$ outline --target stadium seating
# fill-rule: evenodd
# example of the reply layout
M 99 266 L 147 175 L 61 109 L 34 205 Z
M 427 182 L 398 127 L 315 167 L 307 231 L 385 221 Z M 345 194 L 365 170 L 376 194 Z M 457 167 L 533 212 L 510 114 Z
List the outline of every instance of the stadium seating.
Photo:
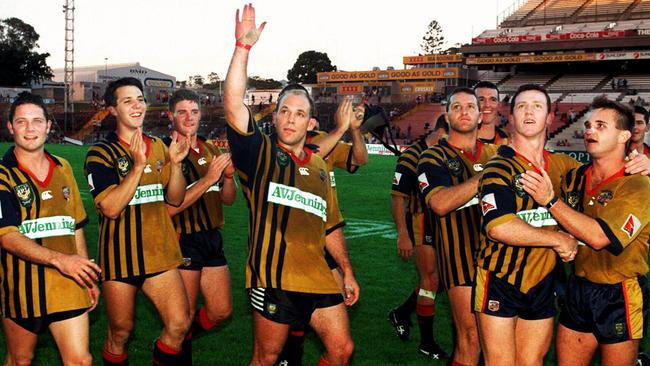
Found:
M 563 100 L 564 103 L 572 103 L 570 104 L 579 103 L 585 103 L 587 104 L 592 102 L 594 98 L 603 95 L 610 99 L 617 99 L 621 93 L 615 92 L 588 92 L 586 93 L 570 93 L 565 96 Z
M 603 74 L 568 74 L 561 77 L 548 86 L 549 91 L 587 91 L 593 90 L 608 76 Z
M 647 74 L 643 75 L 635 75 L 626 74 L 622 75 L 619 75 L 614 78 L 619 79 L 626 79 L 628 83 L 627 88 L 631 90 L 635 89 L 639 90 L 640 89 L 650 89 L 650 75 Z
M 521 74 L 516 74 L 499 86 L 500 91 L 509 92 L 515 91 L 520 85 L 527 83 L 531 83 L 540 85 L 544 85 L 550 81 L 555 75 L 549 74 L 531 74 L 523 73 Z

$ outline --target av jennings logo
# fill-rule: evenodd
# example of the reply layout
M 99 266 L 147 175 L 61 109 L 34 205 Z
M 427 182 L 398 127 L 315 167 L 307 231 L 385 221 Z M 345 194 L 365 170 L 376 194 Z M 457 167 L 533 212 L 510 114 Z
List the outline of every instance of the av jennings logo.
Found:
M 74 235 L 75 227 L 75 219 L 69 216 L 51 216 L 36 219 L 23 221 L 19 227 L 18 226 L 20 233 L 31 239 L 37 239 L 57 236 Z
M 150 203 L 164 201 L 164 192 L 162 184 L 158 183 L 148 185 L 138 186 L 135 193 L 133 197 L 129 203 L 129 205 L 134 205 Z
M 521 219 L 526 222 L 530 225 L 534 227 L 550 226 L 554 226 L 558 225 L 556 221 L 548 211 L 548 210 L 542 207 L 538 207 L 537 209 L 533 210 L 526 210 L 517 212 L 517 216 Z
M 288 186 L 271 182 L 269 188 L 267 197 L 267 201 L 278 204 L 302 210 L 320 217 L 323 221 L 327 221 L 327 202 L 321 197 L 309 192 L 305 192 L 295 187 Z

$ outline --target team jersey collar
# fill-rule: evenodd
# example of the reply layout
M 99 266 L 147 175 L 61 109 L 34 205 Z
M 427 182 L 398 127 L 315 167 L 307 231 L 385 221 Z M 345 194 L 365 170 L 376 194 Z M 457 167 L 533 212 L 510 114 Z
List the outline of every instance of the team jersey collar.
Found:
M 516 156 L 527 162 L 530 167 L 536 172 L 541 175 L 541 173 L 538 167 L 527 159 L 524 155 L 518 153 L 517 151 L 513 150 L 515 155 Z M 544 170 L 548 172 L 549 158 L 550 154 L 547 150 L 543 150 L 544 166 Z
M 26 167 L 20 164 L 17 159 L 15 155 L 15 147 L 11 146 L 5 154 L 3 158 L 3 163 L 6 167 L 13 168 L 18 168 L 26 173 L 39 185 L 43 187 L 47 186 L 51 180 L 54 172 L 54 167 L 62 165 L 60 161 L 53 155 L 46 150 L 44 150 L 45 155 L 50 164 L 49 163 L 49 168 L 48 173 L 45 180 L 41 181 L 35 177 L 31 171 Z
M 299 159 L 293 152 L 286 149 L 278 144 L 278 148 L 282 150 L 288 154 L 294 161 L 294 162 L 300 166 L 304 166 L 308 164 L 312 155 L 312 150 L 306 146 L 303 147 L 303 151 L 305 152 L 305 156 L 303 159 Z
M 481 155 L 482 150 L 484 143 L 479 140 L 476 140 L 476 150 L 474 154 L 473 155 L 469 152 L 462 149 L 453 145 L 448 141 L 446 141 L 446 144 L 450 147 L 461 152 L 466 158 L 473 162 L 476 162 Z
M 599 191 L 603 186 L 618 178 L 625 176 L 625 167 L 623 167 L 618 171 L 604 180 L 592 189 L 589 188 L 590 186 L 593 165 L 589 165 L 589 166 L 585 172 L 585 191 L 588 195 L 592 195 Z
M 191 147 L 190 146 L 189 152 L 196 156 L 201 156 L 201 155 L 203 151 L 203 141 L 197 136 L 196 142 L 197 142 L 198 151 Z

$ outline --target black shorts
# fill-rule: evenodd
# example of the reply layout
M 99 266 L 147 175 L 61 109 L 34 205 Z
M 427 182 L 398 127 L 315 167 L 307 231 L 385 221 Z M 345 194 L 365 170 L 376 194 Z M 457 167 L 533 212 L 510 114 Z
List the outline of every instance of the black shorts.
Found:
M 135 287 L 140 288 L 142 287 L 146 279 L 157 276 L 158 275 L 162 273 L 164 273 L 164 271 L 162 272 L 157 272 L 149 274 L 137 276 L 123 278 L 111 280 L 114 281 L 128 284 Z
M 609 344 L 644 338 L 645 333 L 645 324 L 647 324 L 649 293 L 647 285 L 647 279 L 643 276 L 626 280 L 617 284 L 598 284 L 576 276 L 570 276 L 568 283 L 566 299 L 560 315 L 560 323 L 566 327 L 579 332 L 592 333 L 600 344 Z
M 24 329 L 36 334 L 40 334 L 44 332 L 48 329 L 49 325 L 55 322 L 61 321 L 77 317 L 83 314 L 89 309 L 84 308 L 83 309 L 79 309 L 48 314 L 40 317 L 22 318 L 7 318 L 9 319 Z
M 224 253 L 222 237 L 218 229 L 213 229 L 189 234 L 181 234 L 179 238 L 180 246 L 183 258 L 183 264 L 179 265 L 179 269 L 186 270 L 200 270 L 204 267 L 218 267 L 227 265 L 227 261 Z
M 556 315 L 555 300 L 555 274 L 552 272 L 525 294 L 508 282 L 497 277 L 494 273 L 481 268 L 476 268 L 475 281 L 472 292 L 473 311 L 499 317 L 517 317 L 527 320 L 538 320 L 550 318 Z
M 308 325 L 312 314 L 316 309 L 329 307 L 337 305 L 343 302 L 343 297 L 340 293 L 334 294 L 319 294 L 285 291 L 280 289 L 268 288 L 253 288 L 249 290 L 249 300 L 254 309 L 267 319 L 279 323 L 293 325 Z

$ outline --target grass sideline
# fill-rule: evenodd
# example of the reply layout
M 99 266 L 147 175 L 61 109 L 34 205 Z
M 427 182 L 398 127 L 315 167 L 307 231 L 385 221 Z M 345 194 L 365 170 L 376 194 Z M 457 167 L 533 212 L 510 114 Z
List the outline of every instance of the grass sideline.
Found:
M 345 229 L 350 256 L 361 291 L 360 300 L 349 312 L 355 349 L 352 365 L 443 365 L 443 361 L 432 361 L 417 354 L 419 336 L 417 326 L 412 329 L 413 339 L 405 344 L 397 338 L 387 320 L 387 311 L 402 302 L 414 288 L 416 277 L 413 262 L 404 263 L 396 257 L 395 236 L 390 210 L 389 192 L 396 158 L 371 155 L 369 164 L 352 175 L 340 170 L 336 172 L 337 186 L 342 213 L 348 224 Z M 225 208 L 226 224 L 223 233 L 226 253 L 232 277 L 233 301 L 232 318 L 215 330 L 199 337 L 193 342 L 194 365 L 246 365 L 252 351 L 251 312 L 244 289 L 244 267 L 246 256 L 247 211 L 244 198 L 239 192 L 235 204 Z M 131 366 L 151 364 L 151 347 L 161 328 L 156 312 L 148 301 L 141 294 L 138 298 L 135 329 L 128 345 Z M 90 255 L 95 257 L 97 250 L 97 218 L 83 172 L 83 163 L 87 147 L 64 145 L 47 145 L 47 150 L 71 162 L 90 221 L 85 230 Z M 437 299 L 434 335 L 446 351 L 452 352 L 452 336 L 451 319 L 446 294 L 440 293 Z M 102 298 L 100 304 L 91 314 L 91 350 L 95 365 L 101 365 L 100 353 L 107 326 Z M 40 336 L 33 365 L 61 365 L 53 338 L 47 333 Z M 307 366 L 316 364 L 321 351 L 321 344 L 312 333 L 306 341 L 304 362 Z M 552 346 L 545 364 L 553 366 L 555 357 Z M 10 144 L 2 143 L 0 147 L 0 154 L 4 154 Z M 6 348 L 0 345 L 0 357 L 4 358 Z M 4 337 L 0 334 L 0 340 L 4 345 Z

